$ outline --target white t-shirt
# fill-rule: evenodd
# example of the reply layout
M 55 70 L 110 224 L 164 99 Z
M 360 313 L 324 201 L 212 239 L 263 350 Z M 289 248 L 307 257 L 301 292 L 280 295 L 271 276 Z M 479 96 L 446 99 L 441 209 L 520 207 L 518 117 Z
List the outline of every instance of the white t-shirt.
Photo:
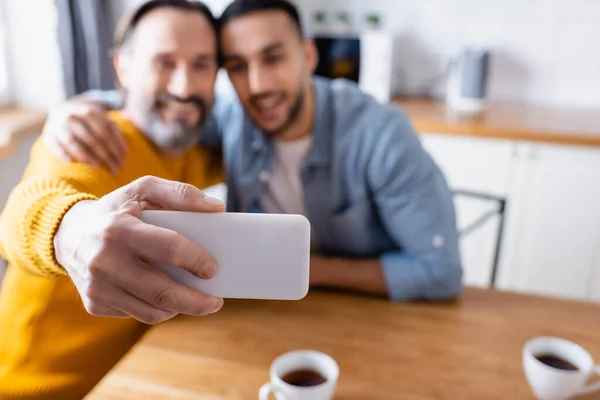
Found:
M 260 197 L 260 201 L 263 212 L 269 213 L 292 214 L 297 214 L 306 215 L 306 208 L 300 174 L 302 165 L 306 156 L 311 148 L 313 140 L 312 134 L 300 139 L 291 141 L 274 140 L 274 160 L 272 172 L 269 176 L 262 175 L 263 185 Z

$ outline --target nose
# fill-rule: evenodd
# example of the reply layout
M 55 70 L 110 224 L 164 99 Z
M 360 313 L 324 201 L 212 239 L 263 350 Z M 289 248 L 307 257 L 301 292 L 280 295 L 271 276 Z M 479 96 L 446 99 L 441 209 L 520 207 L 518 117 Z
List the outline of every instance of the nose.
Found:
M 264 69 L 256 66 L 248 69 L 248 77 L 250 93 L 253 94 L 259 94 L 268 91 L 266 77 L 264 73 Z
M 171 94 L 183 99 L 188 98 L 192 93 L 190 74 L 188 70 L 185 66 L 179 66 L 172 74 L 169 83 L 168 89 Z

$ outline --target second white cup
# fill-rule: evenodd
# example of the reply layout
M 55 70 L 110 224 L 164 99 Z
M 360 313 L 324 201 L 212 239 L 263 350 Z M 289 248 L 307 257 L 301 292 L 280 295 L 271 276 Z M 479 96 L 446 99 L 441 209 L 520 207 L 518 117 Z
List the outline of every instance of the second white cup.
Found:
M 540 337 L 528 341 L 523 348 L 523 367 L 528 382 L 536 398 L 543 400 L 565 400 L 577 395 L 585 394 L 600 390 L 600 383 L 585 386 L 586 382 L 595 375 L 600 373 L 600 367 L 595 365 L 591 355 L 579 345 L 564 339 L 552 337 Z
M 270 381 L 261 387 L 259 394 L 259 400 L 267 400 L 270 393 L 274 393 L 277 400 L 328 400 L 332 399 L 336 389 L 339 372 L 339 368 L 335 360 L 326 354 L 311 350 L 299 350 L 283 354 L 274 360 L 270 369 Z

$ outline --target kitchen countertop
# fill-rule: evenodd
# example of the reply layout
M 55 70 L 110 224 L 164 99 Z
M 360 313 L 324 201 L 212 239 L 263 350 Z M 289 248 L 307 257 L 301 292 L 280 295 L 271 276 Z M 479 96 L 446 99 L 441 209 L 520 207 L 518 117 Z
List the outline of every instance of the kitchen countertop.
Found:
M 406 98 L 392 100 L 394 104 L 400 105 L 410 118 L 416 130 L 423 133 L 453 134 L 457 135 L 525 141 L 552 143 L 571 145 L 600 146 L 600 110 L 582 110 L 514 103 L 490 103 L 484 112 L 476 116 L 464 116 L 448 108 L 444 102 L 430 99 Z
M 0 157 L 8 156 L 14 153 L 17 147 L 18 141 L 25 136 L 37 133 L 41 131 L 47 116 L 47 113 L 43 111 L 30 109 L 19 107 L 9 107 L 7 108 L 0 108 Z

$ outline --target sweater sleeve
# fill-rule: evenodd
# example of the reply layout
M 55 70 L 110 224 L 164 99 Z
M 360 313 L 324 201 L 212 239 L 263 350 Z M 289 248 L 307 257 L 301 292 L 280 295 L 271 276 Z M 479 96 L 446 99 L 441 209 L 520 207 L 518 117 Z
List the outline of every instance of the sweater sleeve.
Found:
M 80 192 L 63 180 L 48 178 L 41 179 L 29 179 L 22 182 L 14 189 L 0 218 L 0 251 L 9 262 L 11 266 L 19 266 L 31 273 L 47 276 L 67 275 L 55 258 L 53 240 L 62 218 L 73 205 L 81 200 L 98 199 L 93 195 Z
M 22 180 L 13 190 L 0 217 L 0 255 L 9 262 L 10 268 L 17 267 L 38 275 L 49 276 L 57 276 L 66 275 L 66 271 L 56 261 L 54 253 L 54 236 L 66 212 L 76 203 L 83 200 L 95 200 L 117 187 L 114 176 L 103 170 L 76 163 L 66 163 L 54 157 L 42 140 L 38 140 L 33 146 L 29 163 Z

